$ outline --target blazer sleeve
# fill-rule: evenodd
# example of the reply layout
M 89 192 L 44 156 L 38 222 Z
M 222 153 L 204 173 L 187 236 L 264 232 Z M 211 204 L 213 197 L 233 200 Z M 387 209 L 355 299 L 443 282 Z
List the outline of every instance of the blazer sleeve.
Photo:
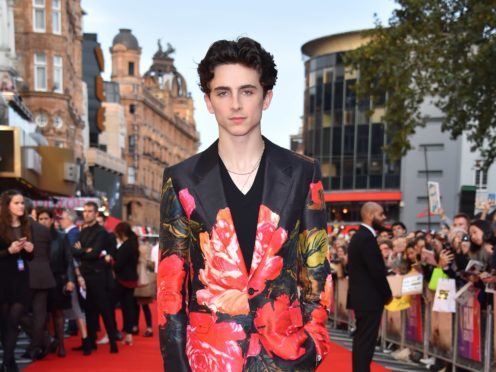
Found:
M 189 221 L 180 203 L 167 169 L 164 173 L 161 197 L 160 214 L 159 265 L 157 279 L 157 298 L 160 346 L 165 371 L 189 371 L 190 369 L 186 353 L 186 331 L 187 323 L 186 300 L 186 289 L 190 263 L 189 253 L 190 239 L 190 232 Z
M 330 341 L 326 327 L 327 315 L 325 309 L 329 304 L 330 290 L 325 287 L 333 284 L 330 278 L 330 267 L 327 260 L 328 246 L 328 239 L 323 186 L 321 180 L 319 164 L 316 160 L 313 166 L 313 175 L 306 197 L 301 222 L 298 248 L 298 281 L 301 289 L 300 300 L 303 312 L 304 325 L 305 329 L 315 343 L 317 354 L 317 361 L 322 360 L 328 352 Z

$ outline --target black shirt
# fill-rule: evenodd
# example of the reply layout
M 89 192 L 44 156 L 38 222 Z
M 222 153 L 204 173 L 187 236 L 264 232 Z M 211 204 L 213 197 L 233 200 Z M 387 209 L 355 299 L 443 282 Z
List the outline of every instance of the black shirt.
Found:
M 226 200 L 232 216 L 235 229 L 248 273 L 250 272 L 255 243 L 259 209 L 262 201 L 262 197 L 264 180 L 264 175 L 265 151 L 261 160 L 252 186 L 248 192 L 244 194 L 240 191 L 231 178 L 225 166 L 219 156 L 220 169 Z

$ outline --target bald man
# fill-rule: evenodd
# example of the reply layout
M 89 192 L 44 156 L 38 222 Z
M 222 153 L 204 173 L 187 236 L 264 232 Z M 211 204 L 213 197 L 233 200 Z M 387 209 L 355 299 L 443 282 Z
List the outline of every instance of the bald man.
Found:
M 361 210 L 362 223 L 360 228 L 350 241 L 348 252 L 349 285 L 347 307 L 355 311 L 356 325 L 353 342 L 353 372 L 370 372 L 370 366 L 373 356 L 384 305 L 390 302 L 392 298 L 392 294 L 386 278 L 386 268 L 376 238 L 376 231 L 381 229 L 386 218 L 383 208 L 377 203 L 369 202 L 364 204 Z

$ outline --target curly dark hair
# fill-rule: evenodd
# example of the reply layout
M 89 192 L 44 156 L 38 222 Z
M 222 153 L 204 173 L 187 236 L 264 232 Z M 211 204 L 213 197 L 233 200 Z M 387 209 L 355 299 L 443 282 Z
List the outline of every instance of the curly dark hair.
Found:
M 240 64 L 255 69 L 260 75 L 260 83 L 263 88 L 265 97 L 266 92 L 273 89 L 277 79 L 277 71 L 273 56 L 269 53 L 256 41 L 247 37 L 242 37 L 235 41 L 221 40 L 215 42 L 211 45 L 203 59 L 198 66 L 197 70 L 200 78 L 199 88 L 206 94 L 210 96 L 210 83 L 214 76 L 214 70 L 217 66 L 225 64 Z

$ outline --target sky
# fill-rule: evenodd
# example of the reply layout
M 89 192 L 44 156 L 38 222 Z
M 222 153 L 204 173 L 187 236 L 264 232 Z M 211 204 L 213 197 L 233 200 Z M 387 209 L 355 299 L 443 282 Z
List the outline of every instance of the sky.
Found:
M 176 68 L 185 78 L 194 101 L 196 126 L 200 134 L 200 150 L 207 148 L 218 136 L 217 125 L 214 117 L 207 111 L 202 93 L 198 87 L 197 65 L 213 42 L 220 39 L 234 40 L 241 36 L 248 36 L 260 42 L 265 49 L 273 54 L 278 71 L 278 78 L 270 108 L 264 112 L 262 120 L 262 133 L 278 145 L 288 148 L 290 135 L 298 133 L 303 113 L 304 75 L 304 58 L 301 52 L 301 46 L 310 40 L 337 33 L 370 28 L 375 24 L 374 14 L 385 24 L 397 4 L 392 0 L 308 0 L 304 1 L 260 0 L 241 1 L 225 0 L 199 1 L 189 0 L 170 1 L 166 0 L 82 0 L 82 6 L 86 13 L 83 23 L 83 32 L 96 33 L 104 52 L 105 62 L 104 78 L 110 81 L 111 59 L 109 49 L 120 28 L 130 28 L 142 49 L 140 71 L 143 75 L 152 64 L 152 56 L 157 50 L 157 40 L 161 39 L 164 49 L 169 42 L 175 49 L 174 57 Z

